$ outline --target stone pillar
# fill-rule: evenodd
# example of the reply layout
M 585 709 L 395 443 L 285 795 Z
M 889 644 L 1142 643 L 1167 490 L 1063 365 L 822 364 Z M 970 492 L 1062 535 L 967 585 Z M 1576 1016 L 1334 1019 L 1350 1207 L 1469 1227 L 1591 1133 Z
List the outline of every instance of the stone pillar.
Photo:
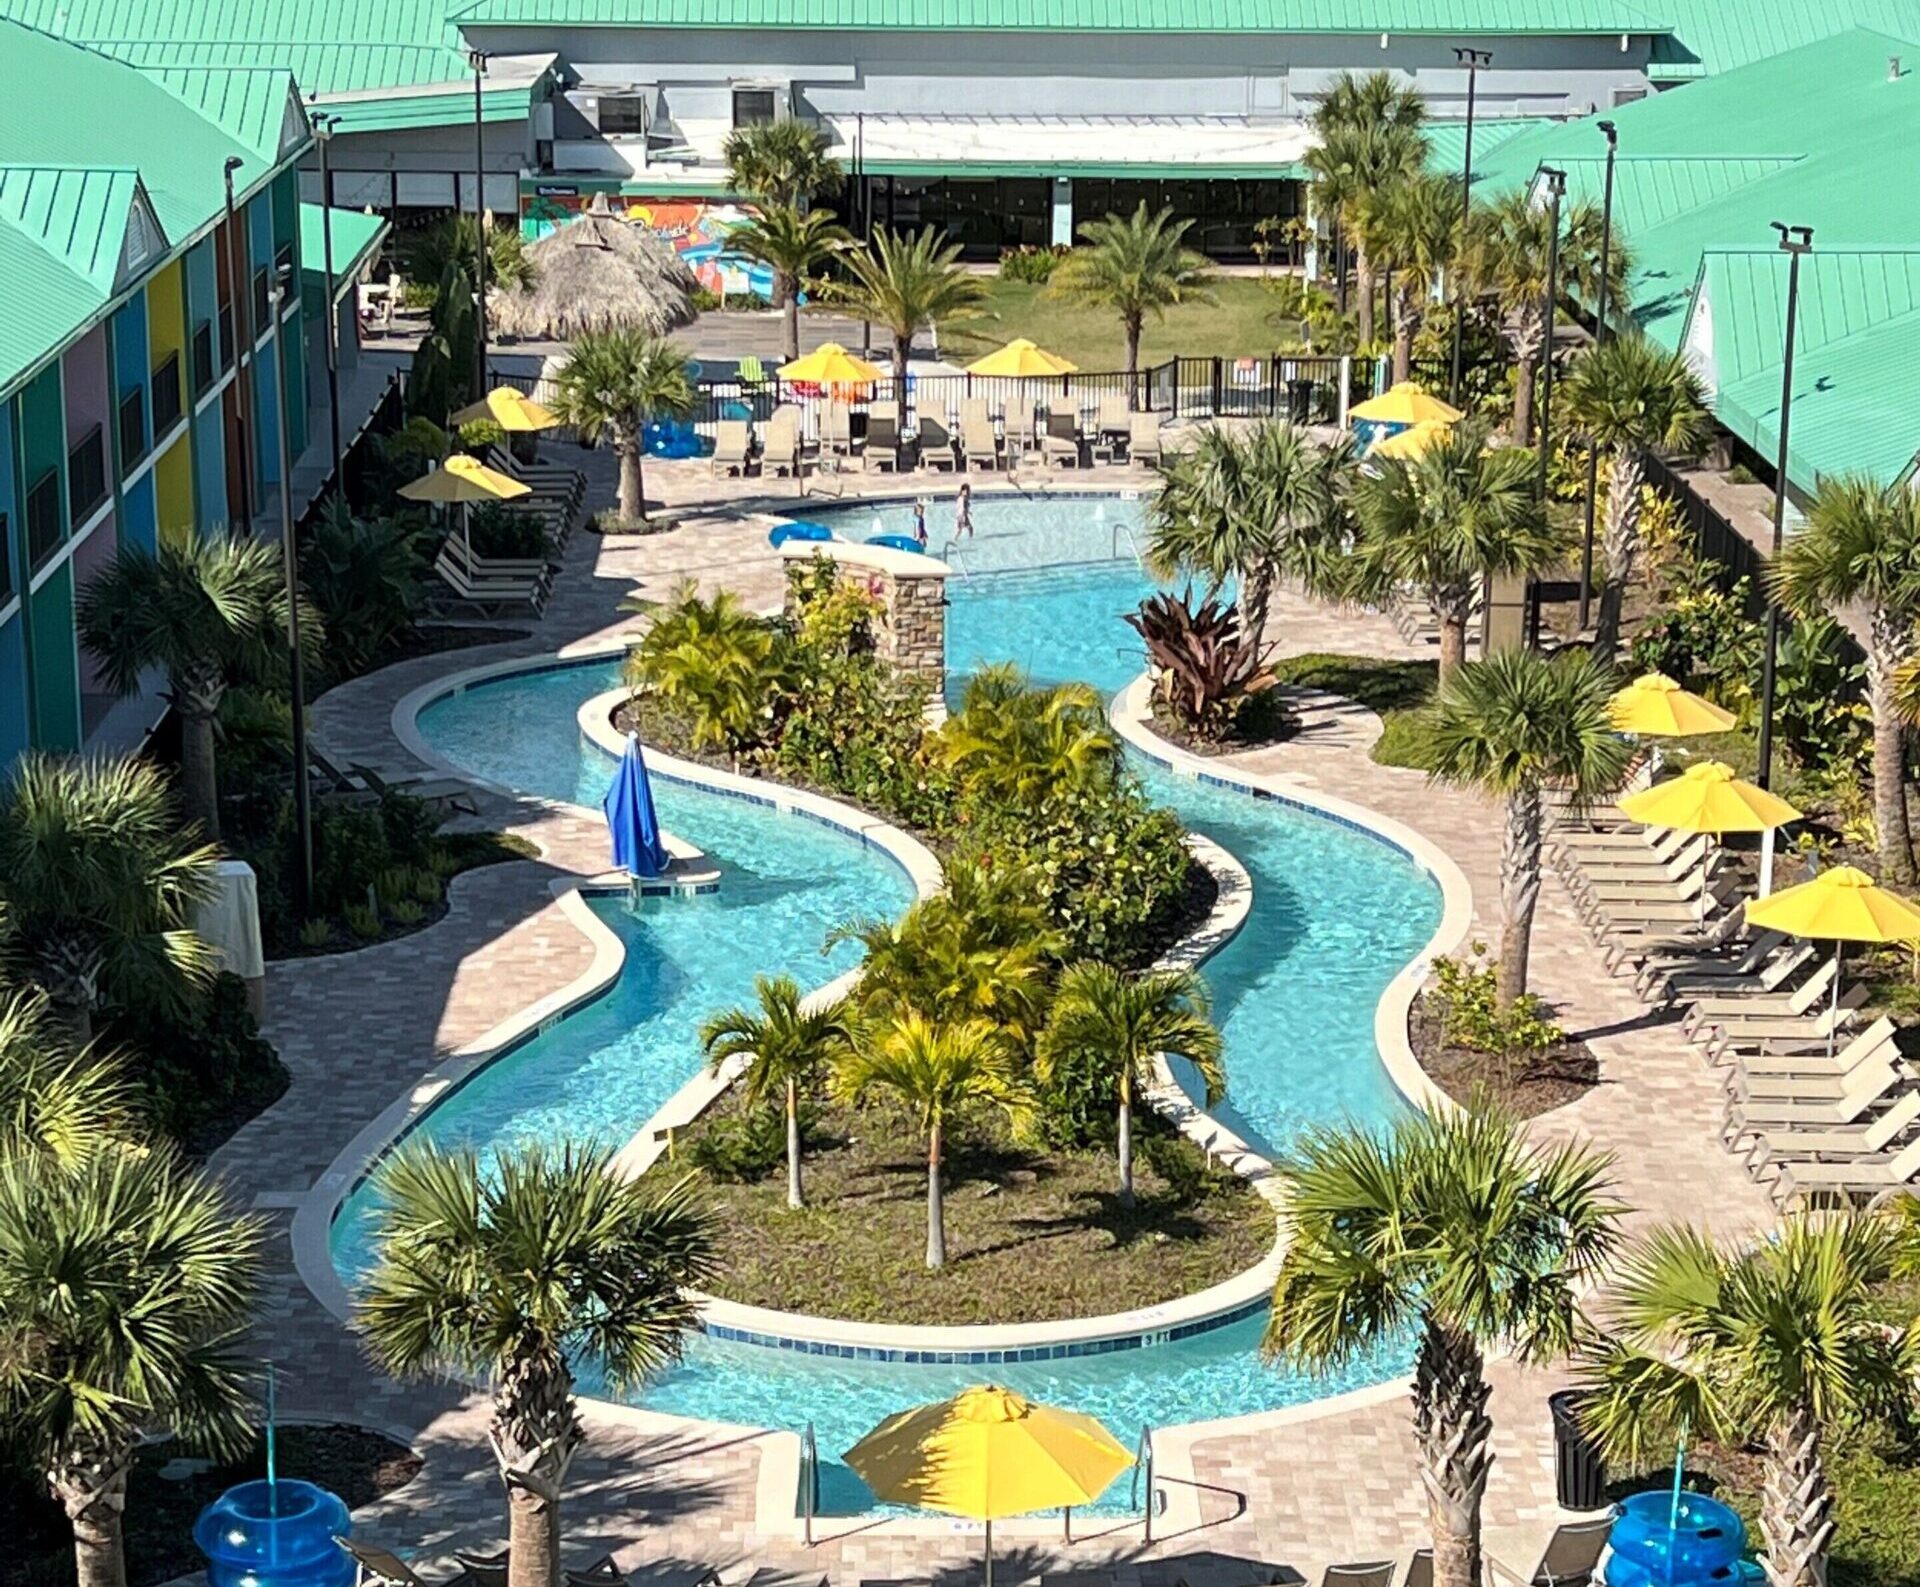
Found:
M 802 558 L 833 561 L 837 582 L 855 584 L 879 603 L 871 626 L 877 655 L 900 672 L 924 681 L 938 697 L 943 687 L 945 670 L 945 587 L 948 565 L 934 558 L 875 547 L 835 543 L 789 543 L 782 553 L 790 561 Z

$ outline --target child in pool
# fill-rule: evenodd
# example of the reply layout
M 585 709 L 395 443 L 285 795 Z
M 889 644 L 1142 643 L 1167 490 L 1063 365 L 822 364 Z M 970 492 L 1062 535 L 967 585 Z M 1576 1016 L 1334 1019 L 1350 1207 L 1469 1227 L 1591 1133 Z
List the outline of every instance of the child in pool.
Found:
M 914 520 L 913 529 L 914 537 L 923 551 L 928 546 L 928 533 L 926 521 L 926 498 L 917 498 L 914 505 Z
M 956 503 L 954 530 L 954 538 L 958 540 L 972 537 L 974 529 L 971 513 L 971 483 L 963 482 L 960 487 Z

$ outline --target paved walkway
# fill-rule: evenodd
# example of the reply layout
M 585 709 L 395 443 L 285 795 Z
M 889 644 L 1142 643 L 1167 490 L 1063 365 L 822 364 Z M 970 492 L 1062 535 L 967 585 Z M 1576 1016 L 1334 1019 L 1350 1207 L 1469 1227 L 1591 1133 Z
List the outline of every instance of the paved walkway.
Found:
M 349 955 L 270 965 L 267 1027 L 294 1079 L 288 1097 L 226 1144 L 213 1161 L 243 1199 L 284 1224 L 345 1143 L 434 1064 L 581 972 L 589 949 L 552 903 L 552 880 L 600 870 L 605 838 L 593 823 L 543 806 L 491 799 L 483 817 L 530 837 L 543 857 L 457 878 L 446 919 L 418 935 Z M 1402 1396 L 1394 1393 L 1310 1419 L 1288 1414 L 1197 1431 L 1189 1440 L 1203 1527 L 1141 1549 L 1137 1529 L 1003 1554 L 1002 1579 L 1114 1565 L 1124 1582 L 1250 1583 L 1249 1561 L 1289 1564 L 1314 1580 L 1327 1560 L 1372 1557 L 1416 1544 L 1425 1532 Z M 743 1575 L 755 1564 L 835 1583 L 969 1569 L 977 1559 L 978 1535 L 861 1528 L 811 1549 L 754 1530 L 761 1438 L 637 1413 L 595 1413 L 568 1495 L 567 1556 L 581 1562 L 609 1549 L 644 1576 L 689 1561 Z M 1647 1216 L 1703 1218 L 1729 1233 L 1761 1224 L 1766 1202 L 1714 1143 L 1715 1082 L 1680 1037 L 1594 971 L 1595 957 L 1556 882 L 1542 896 L 1534 959 L 1536 983 L 1599 1054 L 1603 1084 L 1541 1123 L 1542 1131 L 1586 1138 L 1619 1154 L 1621 1195 Z M 333 690 L 314 706 L 316 736 L 333 757 L 405 772 L 412 762 L 388 726 L 394 702 L 430 678 L 496 658 L 550 652 L 634 625 L 616 606 L 629 593 L 664 594 L 683 578 L 736 589 L 755 606 L 778 601 L 782 575 L 759 526 L 696 510 L 706 500 L 748 505 L 766 489 L 759 481 L 712 481 L 701 464 L 651 466 L 649 491 L 685 508 L 673 530 L 645 537 L 576 535 L 548 613 L 518 641 L 409 661 Z M 260 1346 L 281 1365 L 281 1408 L 294 1416 L 364 1422 L 411 1442 L 427 1459 L 420 1478 L 358 1517 L 362 1534 L 426 1557 L 499 1542 L 504 1507 L 484 1441 L 486 1398 L 454 1384 L 396 1385 L 365 1363 L 352 1336 L 298 1282 L 283 1240 L 277 1241 Z M 1488 908 L 1496 898 L 1498 822 L 1475 801 L 1368 760 L 1375 719 L 1348 708 L 1286 745 L 1238 758 L 1250 770 L 1305 782 L 1396 816 L 1451 852 Z M 1543 1398 L 1553 1379 L 1504 1364 L 1495 1367 L 1496 1465 L 1487 1500 L 1490 1526 L 1538 1535 L 1552 1520 L 1551 1450 Z M 1275 616 L 1286 649 L 1407 653 L 1384 619 L 1331 613 L 1293 596 Z M 612 472 L 605 453 L 571 454 L 590 468 L 596 500 L 611 499 Z M 896 481 L 852 477 L 848 490 L 899 491 Z M 1475 931 L 1491 936 L 1493 921 L 1476 908 Z M 1106 470 L 1107 483 L 1139 483 L 1123 470 Z M 1162 1460 L 1178 1468 L 1176 1440 L 1166 1440 Z

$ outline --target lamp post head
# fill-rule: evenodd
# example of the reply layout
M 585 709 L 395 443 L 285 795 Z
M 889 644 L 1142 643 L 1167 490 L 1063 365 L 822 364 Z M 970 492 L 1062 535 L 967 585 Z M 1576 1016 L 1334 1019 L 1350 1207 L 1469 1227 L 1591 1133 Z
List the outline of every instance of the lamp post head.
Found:
M 1606 139 L 1610 151 L 1617 147 L 1618 139 L 1617 126 L 1612 120 L 1602 120 L 1597 123 L 1598 130 L 1600 130 Z
M 245 164 L 244 158 L 237 156 L 229 156 L 224 161 L 223 170 L 225 175 L 229 178 Z
M 467 52 L 468 62 L 471 68 L 477 75 L 485 73 L 490 56 L 489 52 L 476 48 L 470 48 Z
M 1795 254 L 1811 251 L 1813 230 L 1810 226 L 1794 225 L 1774 221 L 1769 223 L 1778 235 L 1780 250 Z
M 1566 190 L 1567 174 L 1564 169 L 1542 166 L 1539 173 L 1547 180 L 1549 192 L 1556 201 L 1562 197 Z
M 314 137 L 319 141 L 326 142 L 333 136 L 340 118 L 333 114 L 313 114 L 309 118 Z
M 1492 61 L 1492 52 L 1468 47 L 1454 47 L 1456 62 L 1471 72 L 1481 67 L 1490 66 Z

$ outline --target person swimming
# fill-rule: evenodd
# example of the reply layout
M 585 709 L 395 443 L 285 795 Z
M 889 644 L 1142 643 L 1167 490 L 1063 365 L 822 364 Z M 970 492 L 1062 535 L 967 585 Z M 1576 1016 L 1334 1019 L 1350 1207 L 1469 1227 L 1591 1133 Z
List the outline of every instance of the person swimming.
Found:
M 913 531 L 915 539 L 923 551 L 928 543 L 928 534 L 926 518 L 926 498 L 917 498 L 914 503 L 913 516 Z
M 956 501 L 954 531 L 955 540 L 973 537 L 974 528 L 971 512 L 971 483 L 962 482 Z

